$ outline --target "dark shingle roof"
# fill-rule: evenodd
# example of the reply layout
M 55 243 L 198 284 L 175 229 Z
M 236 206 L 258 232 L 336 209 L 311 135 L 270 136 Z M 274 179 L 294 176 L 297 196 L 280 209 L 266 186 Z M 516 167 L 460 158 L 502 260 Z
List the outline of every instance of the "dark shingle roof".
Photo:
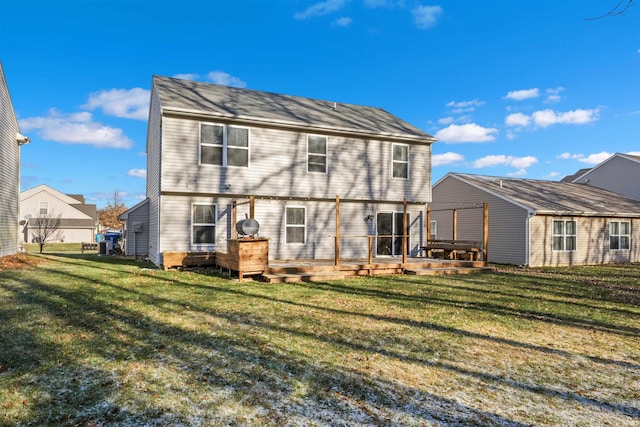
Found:
M 586 215 L 619 216 L 640 217 L 640 202 L 626 198 L 611 192 L 582 184 L 576 184 L 565 182 L 528 179 L 508 178 L 469 174 L 453 173 L 451 175 L 456 176 L 472 185 L 479 187 L 494 194 L 536 211 L 536 213 Z
M 571 175 L 566 176 L 560 181 L 564 182 L 568 182 L 570 183 L 579 178 L 586 173 L 592 170 L 592 168 L 582 168 L 584 169 L 580 169 L 575 173 Z
M 435 142 L 434 137 L 380 108 L 369 107 L 266 92 L 158 76 L 153 76 L 153 86 L 160 100 L 163 111 L 171 111 L 210 115 L 230 119 L 241 120 L 301 128 L 402 138 L 425 143 Z

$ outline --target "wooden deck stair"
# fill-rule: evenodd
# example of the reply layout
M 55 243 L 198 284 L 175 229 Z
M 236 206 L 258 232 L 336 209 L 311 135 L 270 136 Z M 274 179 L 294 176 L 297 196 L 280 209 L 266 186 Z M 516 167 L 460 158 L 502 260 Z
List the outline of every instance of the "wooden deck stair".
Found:
M 360 262 L 343 263 L 338 266 L 310 261 L 297 264 L 273 263 L 260 277 L 268 283 L 292 283 L 304 281 L 309 282 L 314 282 L 330 280 L 339 280 L 350 277 L 374 275 L 405 274 L 427 276 L 472 274 L 493 271 L 493 267 L 487 267 L 483 261 L 459 261 L 426 259 L 418 260 L 413 259 L 403 271 L 401 264 L 396 261 L 377 263 L 370 266 Z

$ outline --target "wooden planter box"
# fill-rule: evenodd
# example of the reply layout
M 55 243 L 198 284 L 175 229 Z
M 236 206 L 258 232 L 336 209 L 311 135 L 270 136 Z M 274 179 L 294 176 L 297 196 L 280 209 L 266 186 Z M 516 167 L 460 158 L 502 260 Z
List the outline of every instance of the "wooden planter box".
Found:
M 169 251 L 167 252 L 163 252 L 163 266 L 164 270 L 175 268 L 182 269 L 183 267 L 194 266 L 216 265 L 214 252 L 203 252 Z
M 228 246 L 227 253 L 216 252 L 216 264 L 227 269 L 237 271 L 239 278 L 241 282 L 244 275 L 261 274 L 268 269 L 269 254 L 268 251 L 268 239 L 264 238 L 258 238 L 256 239 L 234 239 L 228 240 Z

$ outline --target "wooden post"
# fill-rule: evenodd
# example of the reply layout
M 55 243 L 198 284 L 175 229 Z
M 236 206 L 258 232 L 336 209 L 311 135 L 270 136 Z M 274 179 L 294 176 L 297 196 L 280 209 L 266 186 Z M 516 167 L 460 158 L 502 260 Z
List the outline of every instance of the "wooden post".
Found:
M 335 249 L 335 258 L 334 262 L 335 266 L 340 266 L 340 199 L 339 195 L 336 195 L 336 226 Z
M 232 239 L 237 239 L 237 232 L 236 228 L 237 218 L 237 201 L 233 199 L 232 204 L 232 225 L 231 223 L 232 230 L 232 234 L 231 232 Z
M 254 219 L 255 217 L 255 196 L 253 195 L 251 196 L 250 197 L 250 209 L 249 218 Z
M 427 207 L 426 214 L 426 236 L 425 243 L 431 239 L 431 211 L 430 207 Z
M 407 201 L 404 197 L 403 204 L 403 229 L 402 252 L 402 266 L 403 270 L 406 266 L 407 258 L 407 248 L 408 250 L 407 239 L 408 224 L 407 215 Z
M 457 238 L 457 209 L 453 209 L 453 215 L 452 222 L 453 220 L 452 227 L 452 240 L 456 240 Z
M 371 276 L 373 271 L 372 263 L 373 261 L 373 236 L 368 236 L 368 266 L 369 276 Z
M 484 262 L 488 262 L 488 250 L 489 222 L 488 218 L 489 212 L 488 204 L 486 201 L 483 205 L 483 240 Z

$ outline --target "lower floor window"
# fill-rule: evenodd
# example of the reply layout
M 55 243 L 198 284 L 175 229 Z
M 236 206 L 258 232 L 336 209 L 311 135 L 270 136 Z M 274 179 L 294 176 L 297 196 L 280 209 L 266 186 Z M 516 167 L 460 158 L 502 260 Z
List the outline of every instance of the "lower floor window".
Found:
M 289 244 L 293 243 L 304 244 L 306 240 L 306 208 L 302 207 L 286 207 L 286 214 L 285 225 L 286 231 L 285 233 L 286 243 Z
M 553 251 L 576 251 L 576 221 L 572 220 L 553 220 Z
M 215 241 L 216 215 L 216 206 L 209 204 L 192 204 L 192 244 L 213 244 Z
M 609 223 L 609 248 L 615 250 L 630 250 L 630 223 L 627 221 L 613 221 Z

